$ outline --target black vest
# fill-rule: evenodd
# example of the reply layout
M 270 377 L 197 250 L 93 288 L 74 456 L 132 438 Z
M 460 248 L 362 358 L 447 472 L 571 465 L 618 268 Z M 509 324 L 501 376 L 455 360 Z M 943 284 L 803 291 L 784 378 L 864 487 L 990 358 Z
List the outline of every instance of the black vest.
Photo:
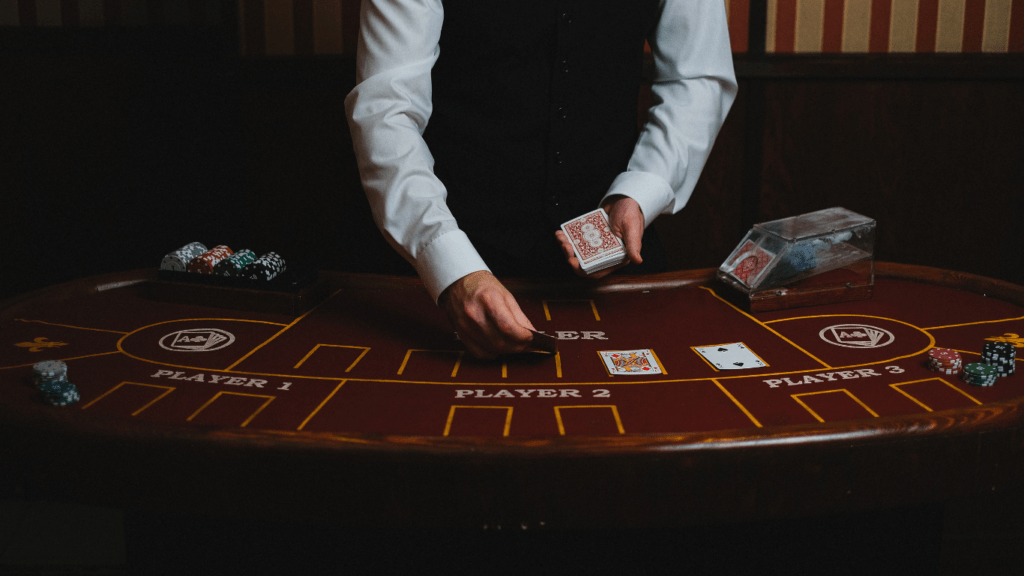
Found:
M 637 139 L 637 100 L 642 74 L 644 42 L 655 22 L 658 0 L 444 0 L 444 21 L 440 39 L 440 55 L 432 72 L 433 110 L 424 137 L 435 159 L 435 173 L 448 189 L 448 205 L 459 223 L 496 274 L 542 275 L 569 270 L 553 238 L 559 224 L 594 208 L 615 177 L 625 170 Z

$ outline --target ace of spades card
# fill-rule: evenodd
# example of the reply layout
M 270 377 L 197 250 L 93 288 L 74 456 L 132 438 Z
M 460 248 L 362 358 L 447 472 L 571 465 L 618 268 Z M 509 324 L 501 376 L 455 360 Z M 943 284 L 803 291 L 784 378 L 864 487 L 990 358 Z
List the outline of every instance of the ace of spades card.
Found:
M 694 347 L 695 351 L 717 370 L 732 370 L 762 368 L 768 366 L 765 362 L 741 342 L 716 345 Z

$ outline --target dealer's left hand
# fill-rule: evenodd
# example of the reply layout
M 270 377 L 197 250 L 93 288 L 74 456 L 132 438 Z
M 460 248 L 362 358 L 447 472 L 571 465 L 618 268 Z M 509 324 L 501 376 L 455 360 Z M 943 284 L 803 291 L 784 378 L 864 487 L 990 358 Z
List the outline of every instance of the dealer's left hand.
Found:
M 630 197 L 624 196 L 612 196 L 601 206 L 608 215 L 611 232 L 623 241 L 627 257 L 621 264 L 588 275 L 582 270 L 576 257 L 571 243 L 567 236 L 560 230 L 555 233 L 569 264 L 574 270 L 577 275 L 587 278 L 596 279 L 604 277 L 630 263 L 638 264 L 642 262 L 640 254 L 642 237 L 645 225 L 645 219 L 638 203 Z

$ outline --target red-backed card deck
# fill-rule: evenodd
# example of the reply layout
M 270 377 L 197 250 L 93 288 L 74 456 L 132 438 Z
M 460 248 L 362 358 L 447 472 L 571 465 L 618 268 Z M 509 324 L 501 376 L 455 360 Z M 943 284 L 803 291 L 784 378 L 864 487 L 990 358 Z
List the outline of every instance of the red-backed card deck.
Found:
M 622 241 L 611 232 L 607 216 L 603 209 L 597 209 L 562 224 L 561 228 L 572 244 L 582 270 L 588 274 L 619 264 L 625 260 L 626 256 Z

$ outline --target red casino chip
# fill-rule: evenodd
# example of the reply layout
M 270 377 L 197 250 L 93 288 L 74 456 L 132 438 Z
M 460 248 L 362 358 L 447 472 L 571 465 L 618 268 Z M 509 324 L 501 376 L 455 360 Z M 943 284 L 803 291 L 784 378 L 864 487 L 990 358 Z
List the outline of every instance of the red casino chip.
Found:
M 215 266 L 223 260 L 231 256 L 233 252 L 227 245 L 219 245 L 196 257 L 188 263 L 186 270 L 191 273 L 212 274 Z
M 932 371 L 948 375 L 959 374 L 963 366 L 962 358 L 958 352 L 954 350 L 943 348 L 934 348 L 927 353 L 928 360 L 925 365 Z

